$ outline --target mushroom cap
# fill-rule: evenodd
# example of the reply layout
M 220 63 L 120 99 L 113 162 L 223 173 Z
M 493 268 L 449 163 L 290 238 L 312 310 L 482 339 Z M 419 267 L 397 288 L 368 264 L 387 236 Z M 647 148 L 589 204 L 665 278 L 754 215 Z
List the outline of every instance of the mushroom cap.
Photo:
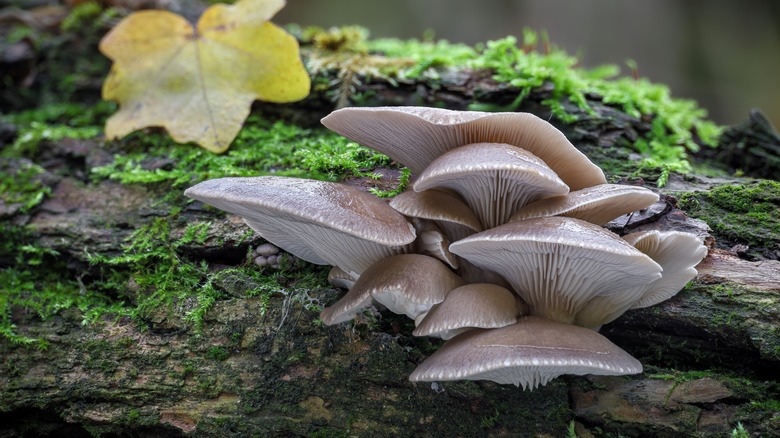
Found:
M 598 333 L 589 329 L 536 317 L 523 317 L 515 324 L 495 329 L 476 329 L 463 333 L 448 341 L 414 370 L 410 377 L 410 381 L 483 380 L 489 380 L 502 384 L 512 384 L 532 389 L 545 384 L 551 379 L 564 374 L 587 375 L 620 375 L 641 373 L 642 369 L 641 363 Z
M 483 230 L 481 223 L 469 206 L 456 196 L 448 193 L 436 190 L 426 190 L 418 192 L 413 190 L 408 190 L 392 198 L 389 205 L 404 216 L 431 220 L 437 223 L 451 241 L 458 240 L 470 234 Z
M 428 189 L 445 188 L 453 190 L 459 194 L 479 218 L 483 227 L 490 228 L 506 223 L 514 212 L 525 205 L 542 198 L 568 193 L 569 188 L 546 163 L 528 151 L 512 145 L 499 143 L 475 143 L 453 149 L 436 158 L 418 177 L 414 185 L 414 190 L 420 192 Z
M 345 289 L 347 290 L 351 289 L 357 279 L 342 269 L 334 265 L 329 272 L 327 280 L 332 286 Z
M 625 240 L 660 264 L 663 269 L 663 277 L 651 283 L 638 301 L 633 304 L 630 308 L 640 308 L 652 306 L 672 297 L 697 275 L 696 265 L 706 257 L 708 252 L 701 239 L 693 234 L 675 231 L 658 231 L 654 230 L 634 233 L 624 236 Z
M 558 215 L 580 219 L 602 226 L 621 215 L 648 207 L 659 200 L 659 196 L 646 188 L 625 185 L 609 184 L 602 184 L 567 193 L 569 194 L 542 199 L 525 206 L 511 216 L 510 221 L 529 219 L 533 218 Z
M 490 113 L 419 107 L 374 107 L 370 108 L 346 108 L 335 111 L 321 120 L 330 129 L 348 138 L 384 154 L 410 168 L 414 174 L 419 174 L 436 158 L 451 149 L 471 143 L 490 142 L 511 144 L 529 151 L 547 163 L 573 191 L 594 185 L 606 183 L 603 171 L 573 146 L 559 130 L 549 123 L 531 113 Z
M 454 269 L 458 269 L 458 259 L 449 250 L 450 241 L 433 222 L 422 219 L 412 218 L 412 221 L 418 236 L 415 242 L 415 251 L 419 253 L 432 256 L 445 263 Z
M 313 263 L 336 265 L 353 275 L 358 274 L 376 261 L 388 256 L 406 251 L 406 247 L 413 242 L 416 236 L 413 226 L 401 215 L 377 197 L 352 187 L 329 182 L 274 176 L 241 178 L 222 178 L 205 181 L 187 189 L 185 195 L 240 216 L 265 239 L 300 258 Z
M 433 306 L 413 331 L 413 336 L 431 336 L 449 339 L 463 331 L 473 328 L 498 328 L 515 323 L 520 312 L 520 306 L 517 298 L 510 290 L 494 284 L 486 283 L 472 283 L 451 290 L 442 302 Z
M 661 277 L 661 266 L 610 231 L 578 219 L 559 217 L 546 217 L 513 222 L 475 234 L 450 245 L 451 252 L 484 269 L 492 270 L 502 276 L 531 308 L 532 314 L 571 324 L 576 316 L 594 297 L 604 297 L 604 306 L 621 308 L 639 298 L 645 285 Z
M 358 313 L 370 305 L 372 298 L 396 314 L 404 314 L 413 319 L 429 310 L 433 305 L 441 302 L 450 290 L 462 285 L 463 281 L 440 261 L 428 256 L 417 254 L 402 254 L 385 258 L 375 263 L 364 271 L 344 297 L 321 312 L 320 317 L 326 326 L 350 320 Z

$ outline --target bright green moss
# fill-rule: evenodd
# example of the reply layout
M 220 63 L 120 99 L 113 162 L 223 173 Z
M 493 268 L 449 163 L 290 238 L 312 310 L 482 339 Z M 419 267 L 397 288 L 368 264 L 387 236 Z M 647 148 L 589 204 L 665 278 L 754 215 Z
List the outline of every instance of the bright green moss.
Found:
M 0 162 L 0 203 L 10 206 L 17 205 L 20 212 L 24 213 L 40 203 L 51 191 L 49 187 L 44 184 L 40 177 L 45 171 L 43 168 L 29 161 L 18 161 L 12 162 L 4 160 Z
M 207 179 L 225 177 L 269 175 L 267 174 L 334 180 L 353 175 L 361 176 L 378 166 L 389 165 L 390 161 L 387 157 L 373 152 L 329 131 L 307 129 L 279 121 L 274 123 L 255 117 L 251 117 L 229 150 L 220 156 L 189 145 L 177 145 L 164 134 L 134 133 L 121 142 L 122 151 L 111 164 L 93 169 L 92 175 L 95 179 L 108 178 L 125 183 L 155 183 L 166 182 L 177 188 L 182 188 Z

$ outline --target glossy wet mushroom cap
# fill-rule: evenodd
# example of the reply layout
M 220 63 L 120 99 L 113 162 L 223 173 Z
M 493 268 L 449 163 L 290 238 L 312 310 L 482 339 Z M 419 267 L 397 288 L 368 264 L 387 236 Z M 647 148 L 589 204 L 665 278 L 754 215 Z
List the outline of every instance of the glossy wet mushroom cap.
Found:
M 383 305 L 394 313 L 403 314 L 413 319 L 429 311 L 432 306 L 443 301 L 449 291 L 462 285 L 463 281 L 438 259 L 418 254 L 403 254 L 385 258 L 375 263 L 364 271 L 344 297 L 321 312 L 320 319 L 327 325 L 348 321 L 371 304 L 372 299 Z
M 624 375 L 640 373 L 643 369 L 641 363 L 598 333 L 589 329 L 536 317 L 523 317 L 515 324 L 496 329 L 476 329 L 465 332 L 448 341 L 414 370 L 410 377 L 410 381 L 487 380 L 533 389 L 562 374 Z
M 467 204 L 455 195 L 446 192 L 435 190 L 426 190 L 422 191 L 408 190 L 392 198 L 389 205 L 405 216 L 430 220 L 435 222 L 446 234 L 450 241 L 454 241 L 483 230 L 482 225 L 477 217 Z
M 527 205 L 514 213 L 510 219 L 512 221 L 551 216 L 563 216 L 576 218 L 602 226 L 622 215 L 646 208 L 658 201 L 659 196 L 648 189 L 634 186 L 610 184 L 603 184 L 571 192 L 564 195 L 546 198 Z
M 406 252 L 416 236 L 413 226 L 401 215 L 377 197 L 352 187 L 329 182 L 273 176 L 243 178 L 223 178 L 205 181 L 186 190 L 185 195 L 244 218 L 248 225 L 270 242 L 304 260 L 317 264 L 328 264 L 340 267 L 355 277 L 373 263 L 391 255 Z
M 471 283 L 454 289 L 448 293 L 443 302 L 433 306 L 413 331 L 413 336 L 428 336 L 437 337 L 447 340 L 464 331 L 475 328 L 497 328 L 512 324 L 516 322 L 521 313 L 521 307 L 517 297 L 506 288 L 491 283 Z
M 384 154 L 410 168 L 414 174 L 419 174 L 435 159 L 451 149 L 468 144 L 483 142 L 505 143 L 520 147 L 534 154 L 548 164 L 573 191 L 606 182 L 603 172 L 583 154 L 577 150 L 561 132 L 549 123 L 531 113 L 493 113 L 461 111 L 422 107 L 362 107 L 340 109 L 322 119 L 322 123 L 330 129 L 350 139 Z

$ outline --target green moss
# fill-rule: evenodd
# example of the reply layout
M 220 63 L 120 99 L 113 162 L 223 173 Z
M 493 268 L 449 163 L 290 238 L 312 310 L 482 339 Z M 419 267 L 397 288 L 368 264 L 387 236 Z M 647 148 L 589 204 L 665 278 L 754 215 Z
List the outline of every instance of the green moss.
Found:
M 744 244 L 750 245 L 753 256 L 760 256 L 763 251 L 770 250 L 780 244 L 780 223 L 777 219 L 780 215 L 780 183 L 766 180 L 751 184 L 722 186 L 707 192 L 696 192 L 683 194 L 679 200 L 680 207 L 693 217 L 701 219 L 709 224 L 720 243 L 725 245 Z
M 652 129 L 643 137 L 637 140 L 632 147 L 644 157 L 639 170 L 658 169 L 662 172 L 658 180 L 659 187 L 665 185 L 670 171 L 685 172 L 690 170 L 686 151 L 696 151 L 699 147 L 695 139 L 714 147 L 722 128 L 705 119 L 707 113 L 693 101 L 672 98 L 668 87 L 652 83 L 645 79 L 613 78 L 619 71 L 619 67 L 608 65 L 589 70 L 576 67 L 578 59 L 546 43 L 544 53 L 536 52 L 537 38 L 536 33 L 526 31 L 522 47 L 518 47 L 515 36 L 488 42 L 485 51 L 468 65 L 477 68 L 485 68 L 495 71 L 494 80 L 520 88 L 520 93 L 513 105 L 518 105 L 534 89 L 548 82 L 553 86 L 552 97 L 544 102 L 560 120 L 569 123 L 574 122 L 577 117 L 567 112 L 561 102 L 570 101 L 588 114 L 593 112 L 586 96 L 590 94 L 599 96 L 604 103 L 618 107 L 632 117 L 648 117 L 652 119 Z
M 94 27 L 95 23 L 103 12 L 103 8 L 97 3 L 92 1 L 88 1 L 79 4 L 73 8 L 61 23 L 61 28 L 63 31 L 70 32 L 78 31 L 86 26 L 89 27 Z
M 8 160 L 4 160 L 0 162 L 0 204 L 5 204 L 6 206 L 17 205 L 19 212 L 23 213 L 27 212 L 42 201 L 51 191 L 49 187 L 42 181 L 41 176 L 46 172 L 43 168 L 29 161 L 16 160 L 12 161 Z
M 206 356 L 211 359 L 217 361 L 224 361 L 230 356 L 230 352 L 226 349 L 224 347 L 214 346 L 207 351 Z
M 220 156 L 190 145 L 177 145 L 164 134 L 135 133 L 118 143 L 119 149 L 112 164 L 93 169 L 92 175 L 94 179 L 110 178 L 125 183 L 137 183 L 148 184 L 165 182 L 176 188 L 182 188 L 207 179 L 232 176 L 253 176 L 269 174 L 332 180 L 354 175 L 359 176 L 370 174 L 370 170 L 377 166 L 390 164 L 388 157 L 373 152 L 329 131 L 306 129 L 282 122 L 272 122 L 251 116 L 228 152 Z
M 54 142 L 66 139 L 87 139 L 94 138 L 101 134 L 103 124 L 108 115 L 115 110 L 115 104 L 104 102 L 92 105 L 65 102 L 43 105 L 35 109 L 0 116 L 0 121 L 15 125 L 19 130 L 16 140 L 11 145 L 0 152 L 0 157 L 26 157 L 31 158 L 36 155 L 42 142 Z
M 3 286 L 0 290 L 0 335 L 14 344 L 32 346 L 44 350 L 48 344 L 46 340 L 19 333 L 12 317 L 12 308 L 21 308 L 43 320 L 47 320 L 65 309 L 77 308 L 82 314 L 84 323 L 94 323 L 106 313 L 119 315 L 128 313 L 122 303 L 114 301 L 101 293 L 85 290 L 77 278 L 62 278 L 58 271 L 47 266 L 23 269 L 17 267 L 0 268 L 0 282 Z

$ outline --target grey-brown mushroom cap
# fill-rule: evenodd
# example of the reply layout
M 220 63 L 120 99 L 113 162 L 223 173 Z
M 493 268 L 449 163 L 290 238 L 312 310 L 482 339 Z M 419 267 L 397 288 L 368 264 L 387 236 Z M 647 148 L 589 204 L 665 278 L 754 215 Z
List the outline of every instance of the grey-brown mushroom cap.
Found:
M 661 277 L 661 266 L 616 235 L 596 225 L 577 219 L 561 217 L 546 217 L 513 222 L 469 236 L 450 245 L 451 252 L 484 269 L 488 269 L 501 275 L 530 307 L 532 314 L 571 324 L 576 316 L 593 298 L 600 297 L 604 299 L 604 306 L 622 308 L 638 299 L 647 284 Z
M 660 264 L 663 269 L 663 276 L 649 285 L 639 300 L 633 304 L 630 308 L 642 308 L 654 305 L 672 297 L 697 275 L 695 267 L 707 256 L 708 250 L 699 237 L 689 233 L 674 231 L 657 231 L 653 230 L 634 233 L 622 237 L 628 242 Z
M 333 266 L 329 272 L 328 277 L 328 281 L 332 286 L 348 290 L 352 288 L 357 278 L 337 266 Z
M 413 186 L 414 190 L 419 192 L 431 189 L 451 189 L 458 193 L 477 216 L 484 228 L 491 228 L 507 222 L 512 214 L 524 205 L 542 198 L 569 193 L 569 188 L 547 164 L 527 150 L 507 144 L 499 143 L 474 143 L 450 150 L 434 160 L 418 177 Z
M 351 319 L 358 313 L 370 305 L 373 299 L 395 313 L 404 314 L 413 319 L 429 310 L 433 305 L 442 302 L 449 291 L 462 285 L 463 281 L 440 261 L 432 257 L 418 254 L 402 254 L 389 257 L 376 262 L 364 271 L 344 297 L 321 312 L 320 319 L 327 325 L 343 322 Z
M 512 384 L 532 389 L 545 384 L 551 379 L 564 374 L 587 375 L 621 375 L 642 373 L 641 363 L 598 333 L 593 330 L 536 317 L 523 317 L 515 324 L 496 329 L 476 329 L 463 333 L 448 341 L 414 370 L 410 377 L 411 381 L 489 380 L 502 384 Z
M 358 274 L 377 260 L 407 250 L 406 246 L 412 243 L 416 236 L 413 227 L 404 217 L 378 198 L 355 188 L 329 182 L 273 176 L 242 178 L 223 178 L 205 181 L 187 189 L 185 195 L 244 218 L 248 224 L 270 242 L 305 260 L 315 263 L 336 265 L 352 274 Z
M 419 107 L 374 107 L 370 108 L 346 108 L 335 111 L 321 120 L 330 129 L 350 139 L 384 154 L 410 168 L 414 174 L 419 174 L 435 159 L 449 150 L 467 144 L 482 142 L 506 143 L 526 149 L 547 163 L 573 191 L 594 185 L 607 183 L 602 170 L 574 147 L 558 129 L 542 119 L 530 113 L 490 113 Z
M 435 221 L 445 232 L 449 238 L 457 240 L 469 234 L 483 230 L 481 223 L 469 206 L 456 196 L 448 193 L 436 190 L 427 190 L 418 192 L 413 190 L 408 190 L 392 198 L 389 205 L 405 216 L 431 220 Z M 458 236 L 451 235 L 451 229 L 461 231 Z
M 622 215 L 646 208 L 658 201 L 659 196 L 646 188 L 625 185 L 609 184 L 602 184 L 567 193 L 564 195 L 546 198 L 527 205 L 512 215 L 510 221 L 522 220 L 540 217 L 560 215 L 584 220 L 601 226 Z
M 433 306 L 413 331 L 413 336 L 432 336 L 447 340 L 462 330 L 473 328 L 498 328 L 515 323 L 520 313 L 520 304 L 517 298 L 510 290 L 494 284 L 486 283 L 471 283 L 451 290 L 442 302 Z

